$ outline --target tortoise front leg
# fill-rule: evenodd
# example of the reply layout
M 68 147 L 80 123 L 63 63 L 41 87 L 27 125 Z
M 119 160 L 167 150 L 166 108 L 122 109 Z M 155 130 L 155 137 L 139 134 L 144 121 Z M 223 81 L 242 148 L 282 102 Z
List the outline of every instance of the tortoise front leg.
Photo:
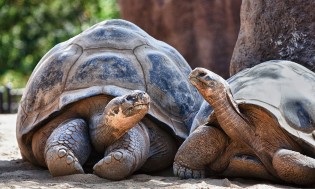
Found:
M 315 182 L 315 159 L 312 158 L 301 154 L 298 152 L 285 149 L 279 149 L 275 154 L 272 161 L 273 166 L 275 169 L 279 177 L 283 180 L 290 183 L 293 183 L 301 185 L 307 185 L 314 184 Z
M 147 159 L 149 155 L 149 151 L 150 143 L 148 132 L 146 126 L 140 122 L 136 126 L 132 128 L 124 135 L 114 143 L 107 148 L 104 155 L 104 158 L 94 165 L 93 169 L 95 174 L 103 178 L 114 180 L 120 180 L 125 178 L 131 175 L 143 165 Z
M 199 126 L 184 142 L 179 149 L 175 157 L 173 168 L 175 175 L 181 178 L 201 178 L 205 177 L 205 171 L 206 167 L 216 160 L 216 159 L 225 149 L 227 142 L 227 138 L 225 134 L 218 129 L 210 126 Z
M 177 151 L 178 147 L 177 141 L 175 139 L 171 134 L 160 128 L 158 124 L 152 120 L 145 117 L 141 122 L 143 122 L 146 126 L 150 140 L 150 143 L 149 156 L 145 163 L 141 168 L 140 171 L 147 173 L 158 171 L 165 169 L 169 167 L 173 164 L 174 158 Z
M 70 119 L 60 124 L 52 133 L 48 139 L 46 143 L 45 151 L 44 155 L 47 166 L 50 172 L 54 176 L 60 176 L 73 174 L 84 173 L 82 166 L 88 158 L 90 154 L 91 150 L 91 146 L 89 140 L 88 127 L 86 123 L 83 119 Z

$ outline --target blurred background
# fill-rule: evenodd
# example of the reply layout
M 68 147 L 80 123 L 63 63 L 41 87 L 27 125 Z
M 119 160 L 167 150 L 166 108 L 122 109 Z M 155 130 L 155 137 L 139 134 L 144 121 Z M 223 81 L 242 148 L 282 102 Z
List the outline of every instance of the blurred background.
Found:
M 229 77 L 229 65 L 235 43 L 237 39 L 240 23 L 239 13 L 241 4 L 241 0 L 158 0 L 70 0 L 66 1 L 62 0 L 0 0 L 0 113 L 12 113 L 17 111 L 18 104 L 24 88 L 32 71 L 43 55 L 55 45 L 76 35 L 94 24 L 107 19 L 120 18 L 128 20 L 136 24 L 157 39 L 164 41 L 177 49 L 184 57 L 193 69 L 198 66 L 210 69 L 225 78 Z

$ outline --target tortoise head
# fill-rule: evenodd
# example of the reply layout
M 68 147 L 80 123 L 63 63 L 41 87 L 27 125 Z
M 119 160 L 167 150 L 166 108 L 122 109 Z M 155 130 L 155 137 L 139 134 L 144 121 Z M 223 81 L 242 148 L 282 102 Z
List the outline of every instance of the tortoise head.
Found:
M 223 93 L 225 96 L 228 86 L 227 82 L 221 77 L 218 75 L 206 69 L 202 68 L 195 68 L 190 74 L 189 78 L 191 82 L 198 90 L 202 96 L 206 99 L 213 99 L 217 97 L 220 97 Z
M 137 90 L 129 94 L 112 99 L 105 108 L 105 112 L 109 113 L 107 115 L 111 117 L 119 117 L 123 119 L 126 118 L 142 116 L 143 117 L 148 111 L 149 110 L 150 98 L 148 94 L 142 91 Z

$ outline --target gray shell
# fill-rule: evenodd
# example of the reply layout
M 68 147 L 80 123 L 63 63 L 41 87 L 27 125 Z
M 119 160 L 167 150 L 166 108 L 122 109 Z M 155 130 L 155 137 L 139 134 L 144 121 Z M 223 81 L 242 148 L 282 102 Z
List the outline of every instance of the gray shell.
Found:
M 315 129 L 315 73 L 296 63 L 288 61 L 269 61 L 255 66 L 255 67 L 241 71 L 228 80 L 233 96 L 242 112 L 242 106 L 257 106 L 262 107 L 277 119 L 280 127 L 284 130 L 302 146 L 315 155 L 315 140 L 312 134 Z M 208 103 L 204 101 L 193 123 L 192 130 L 198 126 L 207 123 L 209 119 L 212 109 Z
M 183 139 L 187 137 L 193 119 L 200 106 L 202 98 L 190 83 L 188 79 L 191 68 L 179 53 L 172 47 L 160 41 L 156 40 L 134 24 L 123 20 L 111 20 L 99 23 L 67 41 L 57 45 L 44 56 L 32 73 L 21 101 L 17 121 L 17 137 L 19 145 L 22 150 L 30 145 L 30 138 L 28 134 L 36 128 L 41 127 L 43 123 L 62 110 L 67 105 L 82 99 L 101 94 L 116 96 L 123 95 L 134 90 L 146 91 L 150 95 L 152 103 L 149 114 L 167 126 L 174 134 Z

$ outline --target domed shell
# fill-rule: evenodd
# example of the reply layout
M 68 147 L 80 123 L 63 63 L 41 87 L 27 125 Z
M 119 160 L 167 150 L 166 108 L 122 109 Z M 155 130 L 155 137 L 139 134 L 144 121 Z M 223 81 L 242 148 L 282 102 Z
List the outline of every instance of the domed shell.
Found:
M 262 107 L 274 117 L 279 122 L 279 126 L 290 135 L 302 146 L 309 152 L 315 155 L 315 81 L 315 73 L 300 65 L 289 61 L 269 61 L 255 66 L 249 69 L 244 70 L 231 77 L 228 81 L 234 98 L 242 112 L 242 108 L 247 106 Z M 207 102 L 203 102 L 200 110 L 196 116 L 192 128 L 205 123 L 210 120 L 208 117 L 213 110 Z
M 40 61 L 34 70 L 28 82 L 20 104 L 17 121 L 17 137 L 21 152 L 30 145 L 31 138 L 29 134 L 63 109 L 67 105 L 85 98 L 101 94 L 116 96 L 123 95 L 134 90 L 146 91 L 151 97 L 151 106 L 149 114 L 172 130 L 174 134 L 183 139 L 187 137 L 193 119 L 201 103 L 201 97 L 187 79 L 191 68 L 179 53 L 173 48 L 165 43 L 154 39 L 137 26 L 127 21 L 117 19 L 102 22 L 97 24 L 65 42 L 58 44 L 47 53 Z

